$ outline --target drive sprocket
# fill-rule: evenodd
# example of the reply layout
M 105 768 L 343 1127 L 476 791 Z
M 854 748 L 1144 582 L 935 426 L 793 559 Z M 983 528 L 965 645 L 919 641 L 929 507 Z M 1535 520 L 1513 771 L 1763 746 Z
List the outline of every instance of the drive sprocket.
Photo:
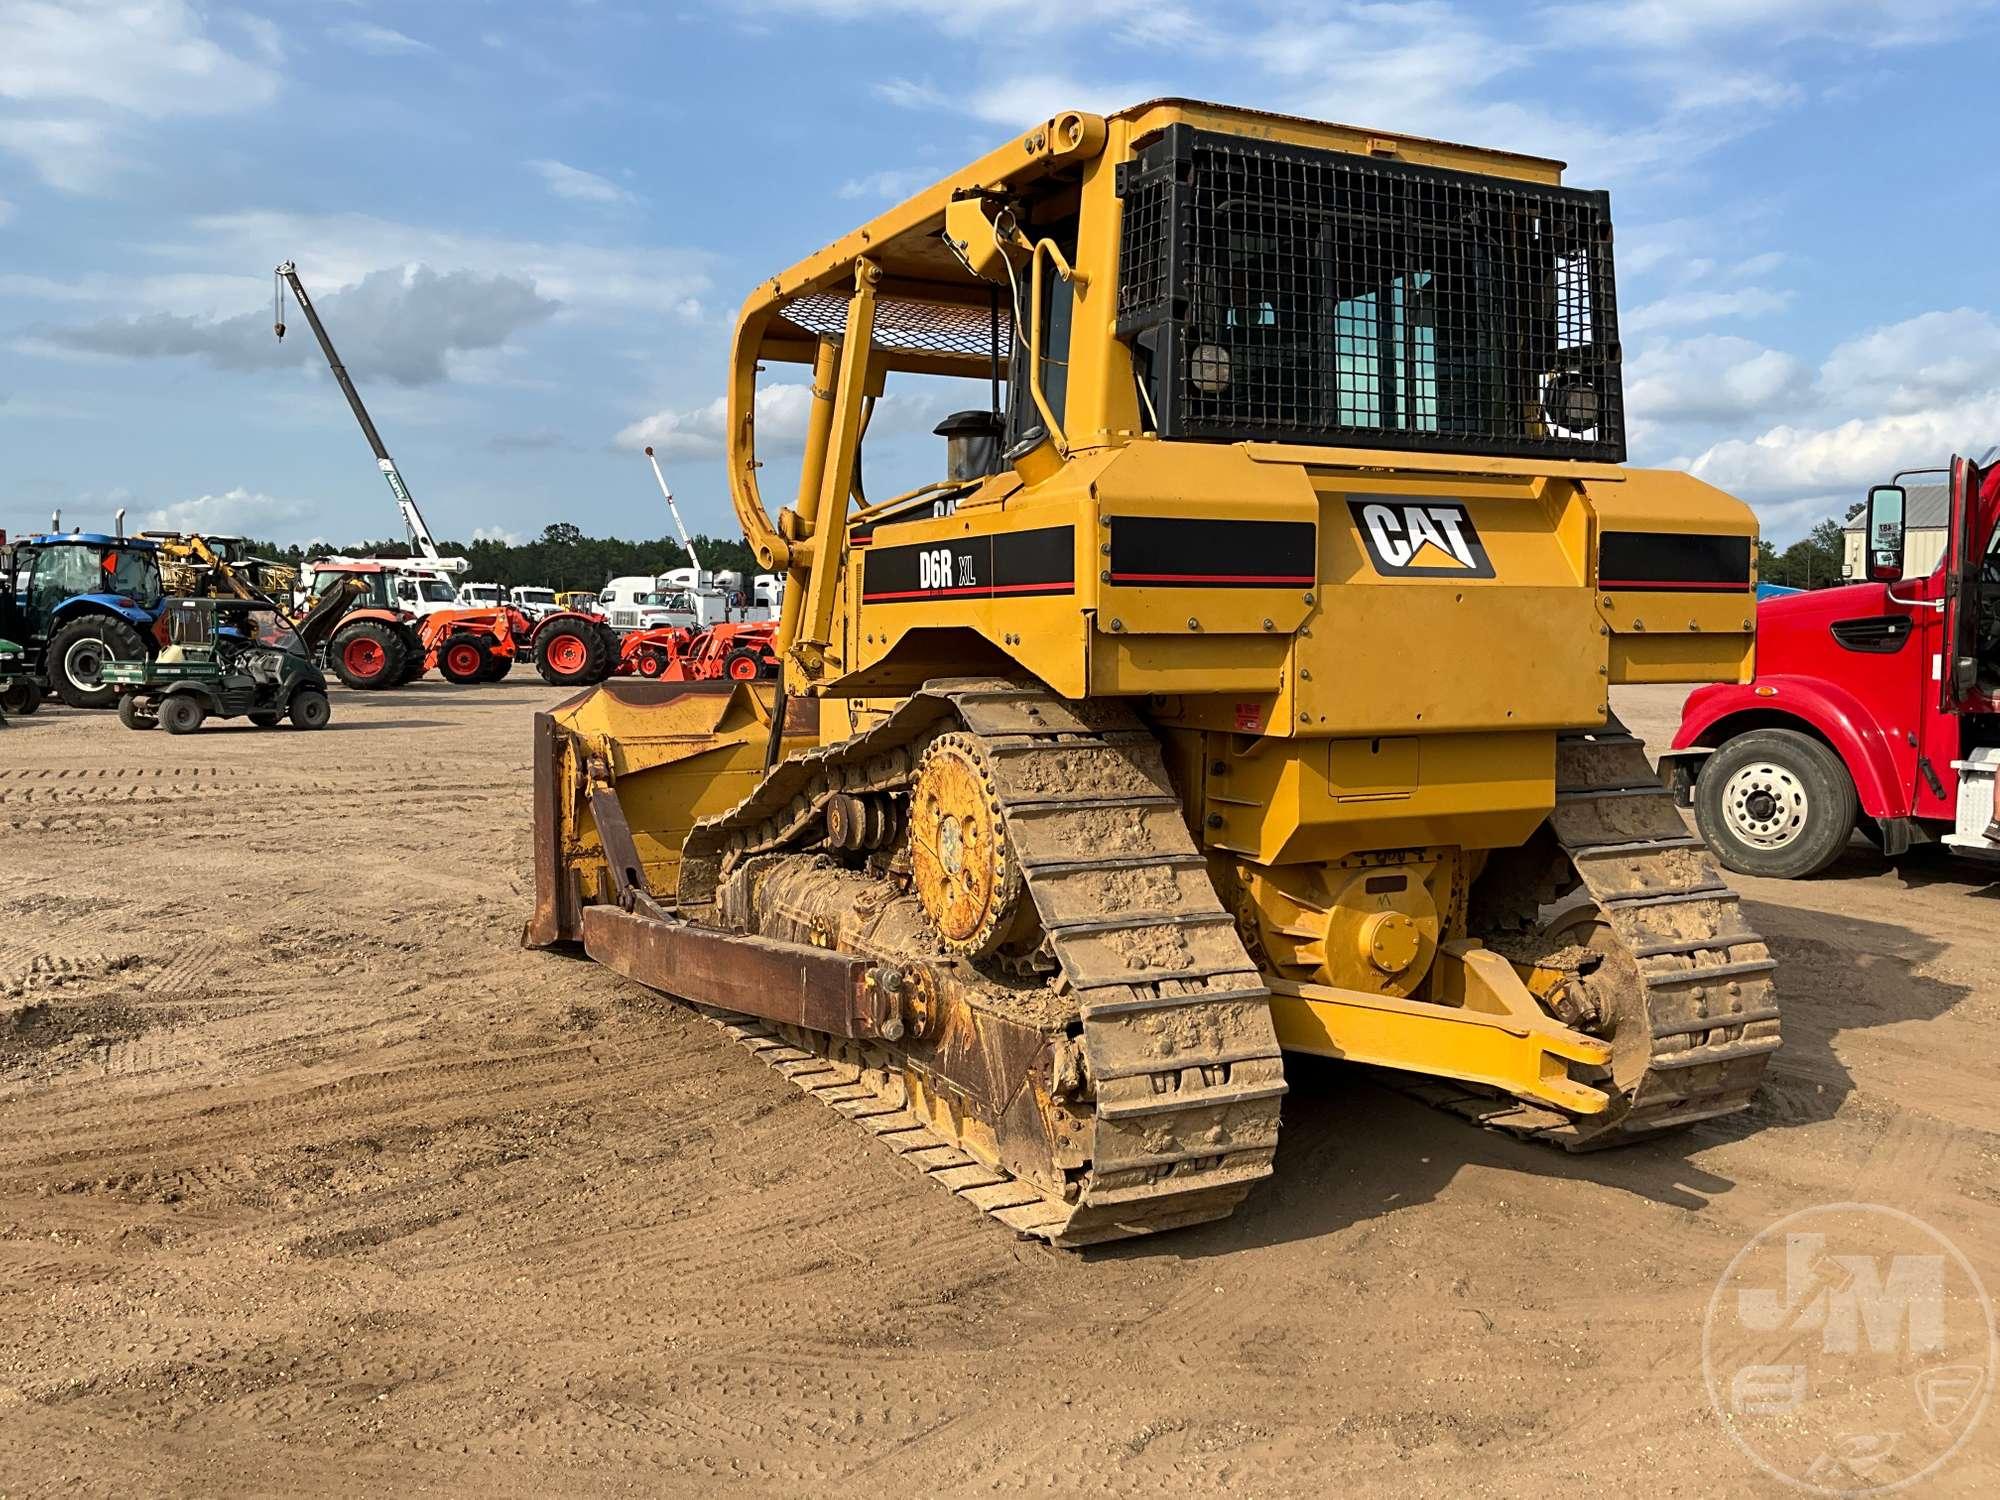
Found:
M 1015 935 L 1033 908 L 1027 904 L 1021 870 L 1008 841 L 993 769 L 977 740 L 963 733 L 944 733 L 931 740 L 921 756 L 913 782 L 909 833 L 912 875 L 917 895 L 949 950 L 974 958 L 990 955 Z

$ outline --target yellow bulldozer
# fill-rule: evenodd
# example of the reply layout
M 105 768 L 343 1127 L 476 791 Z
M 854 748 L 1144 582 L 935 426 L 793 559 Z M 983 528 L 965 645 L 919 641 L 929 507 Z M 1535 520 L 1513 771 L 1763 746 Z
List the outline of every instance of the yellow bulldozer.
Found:
M 1755 520 L 1746 506 L 1685 474 L 1627 469 L 1608 197 L 1562 186 L 1560 162 L 1179 99 L 1056 116 L 756 287 L 737 321 L 728 391 L 728 468 L 736 511 L 762 566 L 785 571 L 781 685 L 604 684 L 537 718 L 535 946 L 565 945 L 700 1008 L 763 1059 L 977 1208 L 1025 1235 L 1076 1246 L 1224 1217 L 1272 1169 L 1288 1052 L 1368 1063 L 1483 1126 L 1577 1150 L 1630 1141 L 1745 1108 L 1779 1039 L 1771 957 L 1607 699 L 1613 684 L 1743 680 L 1752 661 Z M 937 480 L 889 499 L 867 496 L 861 463 L 871 413 L 893 375 L 900 399 L 989 400 L 945 419 Z M 788 364 L 810 372 L 810 414 L 796 499 L 770 518 L 755 425 L 759 373 Z

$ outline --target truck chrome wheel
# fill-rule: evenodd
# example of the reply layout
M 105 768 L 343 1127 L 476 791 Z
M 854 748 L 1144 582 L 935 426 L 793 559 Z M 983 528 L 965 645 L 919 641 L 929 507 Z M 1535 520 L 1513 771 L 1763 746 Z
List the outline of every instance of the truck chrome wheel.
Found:
M 1806 827 L 1810 805 L 1804 785 L 1790 769 L 1764 760 L 1745 765 L 1730 775 L 1723 787 L 1722 808 L 1732 832 L 1752 847 L 1770 850 L 1782 849 L 1797 840 Z

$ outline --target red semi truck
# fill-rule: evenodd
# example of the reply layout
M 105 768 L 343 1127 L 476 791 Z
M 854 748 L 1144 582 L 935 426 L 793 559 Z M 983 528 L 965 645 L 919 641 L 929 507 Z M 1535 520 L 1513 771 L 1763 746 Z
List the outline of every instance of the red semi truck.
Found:
M 1903 578 L 1905 491 L 1900 482 L 1871 489 L 1864 538 L 1865 583 L 1771 599 L 1759 606 L 1755 676 L 1749 683 L 1703 686 L 1688 698 L 1673 749 L 1661 757 L 1661 772 L 1695 814 L 1702 836 L 1726 868 L 1749 874 L 1795 879 L 1819 872 L 1837 857 L 1858 825 L 1890 856 L 1933 841 L 1970 853 L 2000 854 L 2000 826 L 1994 820 L 1994 784 L 2000 765 L 2000 560 L 1992 553 L 2000 507 L 2000 466 L 1953 458 L 1949 473 L 1949 530 L 1943 558 L 1928 578 Z

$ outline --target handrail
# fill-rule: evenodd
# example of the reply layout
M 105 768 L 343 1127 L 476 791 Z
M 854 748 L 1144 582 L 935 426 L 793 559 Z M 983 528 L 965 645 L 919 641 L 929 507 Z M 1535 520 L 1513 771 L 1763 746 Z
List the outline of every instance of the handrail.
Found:
M 927 236 L 941 222 L 952 195 L 970 186 L 1001 193 L 1017 192 L 1055 172 L 1089 161 L 1103 150 L 1108 136 L 1103 116 L 1065 110 L 777 275 L 763 280 L 748 294 L 737 317 L 726 396 L 729 484 L 735 516 L 763 569 L 791 568 L 794 548 L 766 509 L 758 484 L 754 434 L 754 412 L 759 358 L 784 305 L 795 297 L 850 287 L 856 260 L 881 257 L 887 247 Z
M 1028 327 L 1027 387 L 1049 435 L 1063 455 L 1068 456 L 1070 449 L 1062 424 L 1056 418 L 1044 393 L 1040 377 L 1042 321 L 1042 258 L 1045 252 L 1062 279 L 1080 290 L 1088 285 L 1088 277 L 1076 271 L 1051 239 L 1044 237 L 1034 244 L 1030 257 L 1030 307 L 1023 312 L 1017 306 L 1017 317 L 1024 317 Z

